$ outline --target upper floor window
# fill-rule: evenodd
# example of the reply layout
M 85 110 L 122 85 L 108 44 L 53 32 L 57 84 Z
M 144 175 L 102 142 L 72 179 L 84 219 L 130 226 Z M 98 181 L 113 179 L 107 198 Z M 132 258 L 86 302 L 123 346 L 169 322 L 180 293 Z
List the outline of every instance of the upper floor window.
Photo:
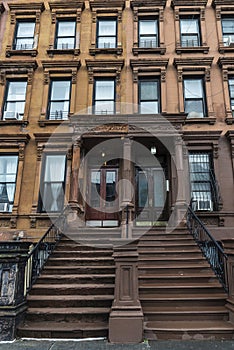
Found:
M 143 114 L 150 114 L 159 113 L 159 81 L 157 80 L 139 80 L 139 103 L 140 113 Z
M 55 46 L 54 44 L 55 49 L 73 49 L 75 48 L 76 30 L 76 21 L 74 20 L 58 20 L 57 23 L 56 33 L 55 42 Z
M 217 188 L 214 174 L 212 158 L 210 153 L 201 152 L 199 153 L 190 152 L 189 157 L 190 180 L 191 192 L 191 196 L 193 200 L 193 206 L 194 210 L 212 211 L 217 208 L 218 203 L 217 198 L 216 188 Z
M 232 114 L 234 117 L 234 78 L 230 78 L 229 81 L 229 85 L 230 101 Z
M 158 21 L 155 19 L 140 19 L 139 22 L 139 47 L 144 48 L 154 48 L 159 46 L 158 43 Z
M 223 41 L 223 45 L 226 46 L 230 46 L 232 43 L 234 46 L 234 17 L 227 18 L 223 17 L 225 18 L 222 18 L 222 27 Z
M 53 154 L 51 155 L 46 155 L 44 159 L 43 166 L 44 164 L 41 180 L 40 188 L 39 211 L 42 212 L 55 212 L 62 211 L 64 202 L 64 191 L 65 177 L 66 155 L 57 155 Z
M 95 81 L 94 94 L 94 113 L 97 114 L 114 114 L 115 112 L 115 80 L 113 79 L 96 79 Z
M 32 50 L 34 46 L 35 25 L 35 21 L 17 21 L 13 47 L 13 49 L 18 50 Z
M 197 18 L 181 18 L 180 21 L 181 44 L 182 47 L 190 47 L 201 46 L 200 34 L 199 19 Z
M 18 163 L 18 156 L 14 155 L 0 155 L 0 212 L 12 212 L 13 205 L 14 201 L 15 190 L 16 184 L 16 178 Z
M 205 95 L 203 79 L 201 78 L 185 78 L 184 81 L 184 103 L 185 113 L 188 113 L 188 118 L 201 118 L 206 116 L 206 110 Z
M 100 18 L 102 19 L 98 19 L 97 36 L 97 48 L 116 48 L 117 46 L 117 21 L 114 19 L 110 19 Z
M 7 81 L 6 88 L 5 99 L 3 109 L 3 119 L 6 120 L 12 119 L 21 120 L 23 119 L 25 107 L 26 93 L 27 85 L 27 81 Z
M 51 79 L 50 90 L 50 94 L 48 104 L 48 119 L 52 120 L 67 119 L 68 119 L 68 115 L 70 108 L 70 97 L 71 85 L 71 81 L 70 79 L 64 80 L 57 80 L 53 79 L 52 81 Z

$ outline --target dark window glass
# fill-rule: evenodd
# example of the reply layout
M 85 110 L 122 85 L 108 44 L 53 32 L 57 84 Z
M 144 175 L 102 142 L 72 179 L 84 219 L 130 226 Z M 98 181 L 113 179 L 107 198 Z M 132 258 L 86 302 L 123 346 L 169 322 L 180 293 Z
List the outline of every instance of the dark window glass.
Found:
M 18 156 L 14 155 L 15 156 L 3 155 L 1 156 L 0 157 L 0 212 L 12 212 L 12 211 L 14 200 L 16 181 L 17 168 L 18 164 Z
M 52 120 L 63 119 L 68 119 L 68 115 L 70 106 L 70 99 L 71 81 L 69 80 L 52 80 L 51 83 L 50 90 L 50 94 L 48 108 L 48 119 Z
M 234 18 L 222 18 L 222 24 L 223 40 L 224 46 L 229 46 L 232 44 L 234 44 Z
M 5 98 L 3 110 L 3 119 L 5 120 L 14 119 L 19 120 L 23 119 L 25 106 L 26 92 L 27 85 L 27 81 L 7 81 Z
M 188 113 L 188 118 L 200 118 L 205 117 L 206 112 L 206 108 L 204 92 L 204 88 L 203 79 L 197 78 L 199 79 L 184 79 L 184 96 L 185 112 Z
M 182 18 L 181 20 L 180 18 L 180 22 L 181 42 L 181 46 L 184 47 L 194 47 L 199 46 L 201 45 L 200 34 L 199 19 L 193 18 Z
M 139 83 L 139 103 L 140 113 L 143 114 L 150 114 L 159 113 L 159 84 L 158 80 L 140 80 Z

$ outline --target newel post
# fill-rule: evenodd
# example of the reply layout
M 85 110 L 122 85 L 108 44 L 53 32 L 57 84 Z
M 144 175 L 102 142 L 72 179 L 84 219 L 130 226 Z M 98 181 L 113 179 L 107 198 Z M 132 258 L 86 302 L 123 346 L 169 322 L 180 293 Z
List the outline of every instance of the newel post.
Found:
M 139 299 L 138 286 L 138 255 L 136 247 L 115 247 L 113 256 L 115 260 L 116 271 L 115 290 L 115 298 L 111 310 L 109 322 L 109 341 L 113 343 L 138 343 L 142 341 L 143 337 L 143 313 Z
M 224 242 L 225 253 L 226 253 L 228 257 L 227 262 L 227 273 L 228 291 L 228 295 L 226 307 L 228 308 L 229 312 L 229 318 L 232 323 L 234 323 L 234 242 L 232 239 Z

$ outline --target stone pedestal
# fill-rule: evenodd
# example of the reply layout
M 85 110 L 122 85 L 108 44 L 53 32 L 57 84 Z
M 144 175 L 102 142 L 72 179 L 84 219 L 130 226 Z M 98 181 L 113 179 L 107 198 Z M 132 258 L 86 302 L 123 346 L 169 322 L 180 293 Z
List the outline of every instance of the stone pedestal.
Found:
M 140 343 L 143 338 L 143 314 L 139 299 L 138 286 L 138 268 L 137 264 L 138 260 L 138 255 L 136 247 L 123 247 L 115 249 L 114 256 L 116 267 L 115 296 L 110 315 L 109 324 L 109 341 L 113 343 Z

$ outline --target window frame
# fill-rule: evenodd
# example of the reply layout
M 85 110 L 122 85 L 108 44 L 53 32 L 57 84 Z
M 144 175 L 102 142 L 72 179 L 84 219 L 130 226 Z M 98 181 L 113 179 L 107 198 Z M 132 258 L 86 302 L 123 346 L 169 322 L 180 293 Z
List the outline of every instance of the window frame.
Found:
M 222 16 L 221 18 L 222 34 L 223 45 L 226 47 L 234 47 L 234 26 L 233 28 L 233 32 L 225 33 L 224 32 L 223 23 L 225 19 L 227 21 L 232 19 L 232 20 L 234 24 L 234 14 L 231 18 L 231 16 Z M 229 45 L 226 45 L 225 42 L 224 37 L 226 33 L 226 36 L 232 36 L 232 39 Z
M 158 18 L 150 17 L 139 17 L 138 28 L 138 44 L 139 48 L 149 49 L 150 48 L 158 48 L 159 46 L 159 27 Z M 141 22 L 153 21 L 155 22 L 155 25 L 156 31 L 154 35 L 152 34 L 141 34 Z M 150 37 L 155 38 L 155 45 L 143 46 L 141 44 L 141 38 L 146 36 Z
M 47 119 L 50 120 L 68 120 L 69 115 L 70 111 L 71 94 L 72 84 L 71 78 L 65 78 L 61 79 L 57 78 L 51 78 L 50 80 L 49 93 L 47 107 Z M 65 81 L 70 83 L 69 92 L 69 97 L 68 99 L 58 100 L 54 100 L 52 101 L 53 85 L 54 82 L 63 82 L 61 81 Z M 51 118 L 51 103 L 56 101 L 61 102 L 68 101 L 69 106 L 68 111 L 62 111 L 63 112 L 61 118 Z M 65 118 L 63 114 L 66 112 L 67 112 L 67 116 Z M 61 112 L 61 110 L 59 111 Z
M 200 22 L 200 18 L 188 16 L 180 16 L 180 43 L 181 47 L 185 48 L 194 47 L 198 47 L 202 46 L 201 39 L 201 33 Z M 187 37 L 187 34 L 182 32 L 182 21 L 196 21 L 196 23 L 197 31 L 193 33 L 189 33 L 188 37 L 189 36 L 197 36 L 197 45 L 184 45 L 183 42 L 183 35 L 186 35 Z
M 23 120 L 24 118 L 25 112 L 25 108 L 27 96 L 27 86 L 28 84 L 27 79 L 7 79 L 6 84 L 5 90 L 3 103 L 2 108 L 2 120 L 5 121 L 10 119 L 15 120 Z M 16 83 L 19 82 L 25 82 L 26 84 L 25 89 L 25 93 L 24 100 L 9 100 L 8 98 L 10 86 L 11 83 Z M 6 110 L 5 107 L 8 103 L 12 103 L 12 102 L 16 103 L 19 102 L 24 103 L 24 112 L 22 113 L 15 112 L 16 116 L 18 114 L 23 116 L 19 117 L 13 118 L 15 117 L 5 119 L 4 115 L 6 111 L 7 112 L 12 112 Z M 12 113 L 14 113 L 13 111 Z
M 97 26 L 96 43 L 96 48 L 99 49 L 115 49 L 117 48 L 118 38 L 118 27 L 117 18 L 105 17 L 98 17 L 97 20 Z M 115 35 L 111 35 L 103 36 L 99 34 L 100 26 L 100 22 L 107 22 L 110 21 L 115 22 Z M 99 39 L 104 37 L 105 38 L 109 37 L 115 39 L 115 42 L 114 47 L 100 47 L 99 44 Z
M 183 78 L 183 89 L 184 103 L 184 107 L 185 113 L 188 113 L 187 118 L 207 118 L 207 109 L 206 96 L 204 80 L 204 77 L 198 77 L 200 76 L 193 77 L 195 76 L 189 77 L 191 76 L 187 76 Z M 202 88 L 202 96 L 191 98 L 186 98 L 185 83 L 187 81 L 200 81 L 201 83 L 200 87 Z M 202 101 L 202 104 L 203 116 L 199 117 L 191 117 L 188 115 L 194 111 L 187 112 L 186 109 L 186 100 L 193 101 Z M 199 112 L 194 112 L 197 113 Z
M 228 79 L 229 90 L 230 100 L 230 106 L 232 113 L 233 119 L 234 117 L 234 76 L 230 76 Z M 231 86 L 232 84 L 233 86 L 233 95 L 231 91 Z M 230 85 L 230 81 L 233 81 L 233 83 L 231 84 Z
M 76 20 L 75 18 L 57 18 L 56 22 L 56 26 L 54 42 L 54 49 L 57 50 L 74 50 L 76 46 L 76 34 L 77 28 L 76 30 L 77 25 Z M 70 22 L 75 24 L 74 32 L 73 35 L 67 36 L 61 36 L 61 37 L 58 35 L 59 29 L 59 24 L 63 22 L 63 23 L 68 22 L 66 23 Z M 58 40 L 59 38 L 73 38 L 73 47 L 69 47 L 65 48 L 61 47 L 58 47 Z M 62 44 L 63 46 L 63 43 Z
M 154 78 L 141 77 L 138 81 L 138 96 L 139 114 L 145 115 L 143 114 L 156 114 L 160 113 L 161 109 L 161 99 L 160 86 L 160 82 L 159 78 Z M 144 82 L 156 82 L 157 84 L 157 99 L 155 100 L 146 100 L 142 101 L 141 95 L 142 89 L 142 83 Z M 146 113 L 142 113 L 141 108 L 142 108 L 141 105 L 142 102 L 148 102 L 152 101 L 157 102 L 158 108 L 158 110 L 159 111 L 150 113 L 151 112 Z
M 62 208 L 63 210 L 65 199 L 66 182 L 67 168 L 67 156 L 64 152 L 60 153 L 56 152 L 57 153 L 46 152 L 43 156 L 42 163 L 40 180 L 39 189 L 38 203 L 37 208 L 37 212 L 42 214 L 45 213 L 57 213 L 62 211 L 58 209 L 57 211 L 53 210 L 47 210 L 44 208 L 43 199 L 44 194 L 45 190 L 45 183 L 58 183 L 58 182 L 62 184 L 63 196 L 63 201 Z M 46 161 L 48 156 L 63 156 L 65 157 L 64 162 L 64 174 L 63 181 L 44 181 L 46 169 Z
M 218 64 L 222 71 L 223 88 L 225 111 L 226 118 L 225 119 L 226 123 L 230 125 L 234 123 L 234 116 L 232 108 L 231 100 L 232 100 L 230 89 L 229 82 L 230 79 L 234 79 L 234 65 L 233 58 L 231 57 L 220 57 L 217 63 L 219 63 Z
M 16 191 L 17 180 L 19 163 L 19 157 L 17 153 L 13 154 L 14 153 L 0 153 L 0 163 L 2 157 L 17 157 L 16 164 L 16 170 L 14 175 L 15 177 L 15 181 L 1 181 L 0 179 L 0 185 L 3 184 L 5 184 L 5 186 L 8 184 L 14 184 L 14 190 L 13 199 L 12 201 L 8 200 L 8 202 L 3 202 L 0 196 L 0 203 L 8 204 L 9 208 L 9 210 L 0 211 L 1 214 L 6 213 L 7 213 L 11 214 L 13 209 L 15 197 Z M 8 173 L 2 173 L 6 176 L 10 174 Z
M 93 98 L 93 114 L 98 115 L 103 115 L 116 114 L 116 79 L 114 78 L 108 78 L 100 77 L 96 77 L 94 80 Z M 102 100 L 98 99 L 97 101 L 96 96 L 97 88 L 97 82 L 100 81 L 109 81 L 114 83 L 113 89 L 114 88 L 113 94 L 113 98 L 111 99 L 104 99 L 106 100 L 100 99 Z M 98 101 L 108 102 L 112 102 L 114 107 L 113 112 L 111 111 L 107 111 L 107 113 L 96 113 L 96 102 Z
M 14 37 L 13 43 L 12 48 L 13 46 L 13 50 L 32 50 L 34 49 L 35 41 L 35 34 L 36 24 L 35 20 L 30 20 L 32 21 L 25 19 L 26 20 L 21 19 L 17 19 L 16 22 Z M 33 34 L 29 37 L 30 36 L 19 37 L 18 34 L 19 28 L 21 23 L 34 23 L 34 30 Z M 32 47 L 28 48 L 25 47 L 17 48 L 17 40 L 22 38 L 25 39 L 33 39 Z

